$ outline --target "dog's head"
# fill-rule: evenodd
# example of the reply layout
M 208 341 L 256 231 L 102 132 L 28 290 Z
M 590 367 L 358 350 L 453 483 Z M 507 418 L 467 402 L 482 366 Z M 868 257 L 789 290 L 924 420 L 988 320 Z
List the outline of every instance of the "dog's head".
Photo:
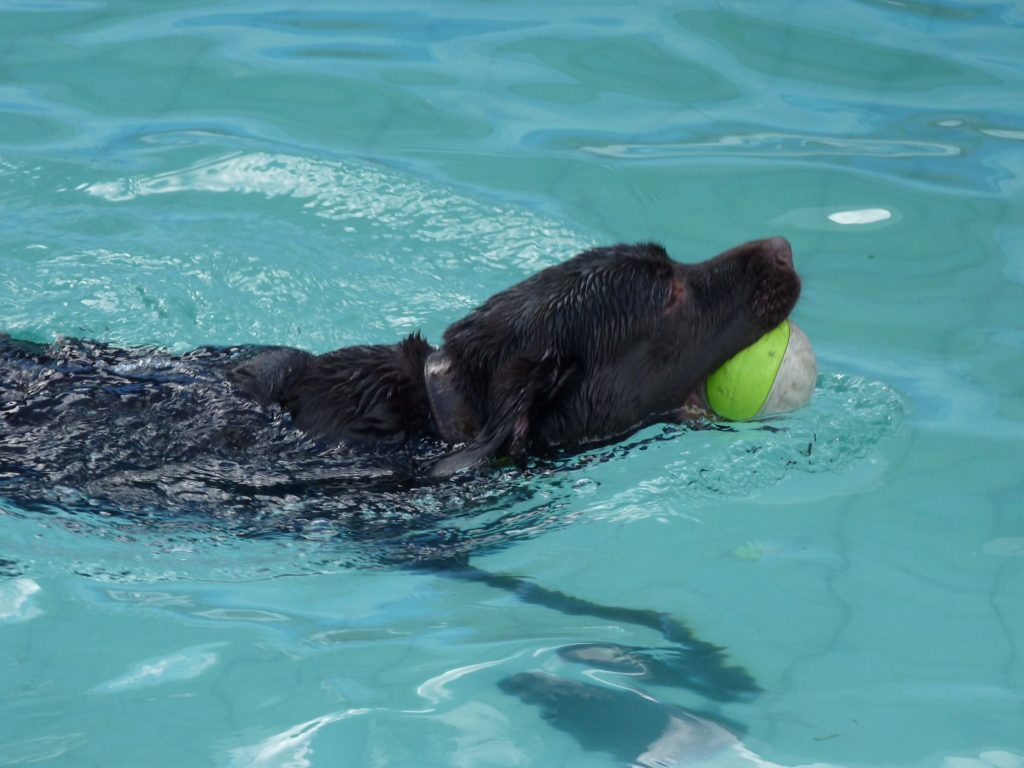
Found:
M 784 238 L 776 237 L 748 242 L 701 263 L 685 264 L 673 261 L 661 247 L 653 244 L 623 245 L 590 250 L 535 275 L 496 295 L 446 331 L 443 351 L 454 369 L 456 384 L 476 413 L 479 431 L 466 447 L 443 460 L 435 470 L 443 475 L 496 455 L 515 455 L 529 448 L 575 448 L 614 441 L 656 421 L 676 421 L 694 390 L 721 364 L 783 321 L 797 303 L 801 283 L 793 267 L 790 245 Z
M 706 261 L 694 264 L 675 264 L 672 298 L 665 312 L 664 327 L 657 332 L 651 348 L 672 361 L 677 378 L 672 383 L 688 380 L 695 372 L 700 382 L 739 351 L 753 343 L 788 317 L 800 296 L 801 282 L 793 266 L 791 247 L 784 238 L 774 237 L 742 244 Z

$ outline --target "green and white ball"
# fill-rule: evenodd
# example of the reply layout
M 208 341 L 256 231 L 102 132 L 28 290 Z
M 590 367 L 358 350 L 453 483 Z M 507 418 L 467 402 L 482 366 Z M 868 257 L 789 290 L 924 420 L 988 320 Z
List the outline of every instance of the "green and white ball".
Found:
M 732 357 L 708 378 L 706 384 L 706 396 L 708 404 L 721 417 L 738 422 L 796 410 L 806 405 L 810 400 L 814 390 L 817 374 L 816 357 L 806 334 L 793 323 L 787 320 Z

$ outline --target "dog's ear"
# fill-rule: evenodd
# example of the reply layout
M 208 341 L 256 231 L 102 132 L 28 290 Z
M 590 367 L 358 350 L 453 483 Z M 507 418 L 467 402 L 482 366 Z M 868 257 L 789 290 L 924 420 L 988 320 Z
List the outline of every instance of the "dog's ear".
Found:
M 444 457 L 435 464 L 431 472 L 433 477 L 445 477 L 464 469 L 469 469 L 497 456 L 519 457 L 528 449 L 533 423 L 539 412 L 563 391 L 577 369 L 575 363 L 559 360 L 555 354 L 547 353 L 538 360 L 520 356 L 507 360 L 499 366 L 492 377 L 488 393 L 487 419 L 477 435 L 460 449 Z

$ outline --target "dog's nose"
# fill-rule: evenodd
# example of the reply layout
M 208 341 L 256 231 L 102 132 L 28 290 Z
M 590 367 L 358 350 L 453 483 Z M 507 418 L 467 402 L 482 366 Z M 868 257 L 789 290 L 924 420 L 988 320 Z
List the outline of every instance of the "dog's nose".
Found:
M 765 247 L 771 258 L 778 267 L 791 269 L 793 265 L 792 260 L 792 250 L 790 245 L 784 237 L 776 236 L 767 239 L 765 242 Z

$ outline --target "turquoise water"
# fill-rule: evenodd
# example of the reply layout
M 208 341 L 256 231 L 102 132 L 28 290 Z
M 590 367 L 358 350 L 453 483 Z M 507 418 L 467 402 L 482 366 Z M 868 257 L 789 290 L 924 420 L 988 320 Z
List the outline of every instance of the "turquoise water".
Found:
M 435 341 L 447 324 L 495 291 L 590 244 L 657 238 L 680 260 L 699 260 L 749 238 L 778 233 L 790 239 L 806 288 L 795 315 L 817 346 L 821 371 L 815 403 L 766 431 L 642 433 L 627 446 L 526 473 L 503 468 L 486 511 L 436 509 L 420 535 L 461 535 L 475 567 L 595 604 L 635 610 L 578 612 L 482 581 L 381 565 L 407 549 L 392 537 L 348 542 L 325 520 L 287 538 L 242 538 L 219 526 L 159 527 L 54 508 L 46 515 L 0 501 L 0 765 L 121 766 L 432 766 L 797 765 L 1016 768 L 1024 763 L 1024 8 L 1013 2 L 770 2 L 618 3 L 382 2 L 349 7 L 329 3 L 0 0 L 0 331 L 43 342 L 64 335 L 184 351 L 199 344 L 284 343 L 321 351 L 352 343 L 390 341 L 418 328 Z M 729 655 L 711 682 L 698 680 L 702 645 L 679 651 L 643 615 L 678 621 Z M 726 668 L 746 669 L 761 692 L 730 693 Z M 675 669 L 681 674 L 638 674 L 636 659 Z

